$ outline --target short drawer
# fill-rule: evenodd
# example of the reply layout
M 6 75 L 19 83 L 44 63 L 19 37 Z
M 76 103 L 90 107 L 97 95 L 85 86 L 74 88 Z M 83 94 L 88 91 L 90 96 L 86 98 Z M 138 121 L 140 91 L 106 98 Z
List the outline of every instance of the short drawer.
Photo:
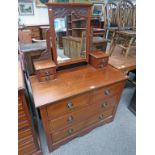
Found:
M 98 122 L 103 121 L 109 117 L 112 116 L 113 112 L 113 109 L 111 109 L 105 112 L 102 112 L 92 116 L 93 117 L 90 117 L 86 120 L 79 123 L 77 123 L 73 125 L 68 128 L 65 129 L 58 132 L 53 132 L 51 135 L 51 136 L 53 143 L 56 143 L 64 139 L 73 135 L 78 134 L 78 131 L 90 126 L 91 125 Z
M 105 99 L 104 101 L 96 103 L 97 104 L 93 104 L 85 108 L 80 109 L 72 112 L 68 114 L 64 115 L 61 117 L 55 118 L 57 119 L 51 120 L 49 121 L 51 133 L 53 131 L 57 131 L 72 125 L 81 121 L 87 120 L 90 117 L 96 114 L 96 113 L 100 113 L 100 112 L 108 110 L 112 108 L 114 108 L 114 107 L 116 103 L 116 97 L 113 97 L 109 99 Z
M 106 66 L 107 66 L 108 62 L 108 58 L 102 58 L 104 59 L 99 59 L 96 63 L 96 67 L 98 68 L 102 68 Z
M 39 82 L 43 82 L 55 79 L 56 78 L 56 74 L 50 74 L 52 75 L 45 76 L 41 76 L 37 75 L 38 77 Z
M 93 91 L 93 99 L 92 103 L 95 103 L 99 101 L 102 101 L 106 98 L 108 98 L 118 94 L 120 94 L 121 91 L 124 85 L 123 83 L 118 83 L 116 84 L 102 88 L 98 89 Z
M 50 121 L 50 119 L 54 119 L 54 118 L 62 116 L 66 113 L 71 112 L 78 109 L 83 107 L 88 106 L 90 97 L 89 93 L 84 93 L 86 94 L 82 94 L 77 96 L 62 100 L 63 101 L 56 102 L 51 105 L 47 106 L 47 112 L 49 119 Z
M 56 73 L 56 69 L 54 68 L 48 68 L 50 69 L 45 69 L 37 71 L 37 75 L 38 74 L 41 76 L 48 76 L 52 74 L 55 74 Z

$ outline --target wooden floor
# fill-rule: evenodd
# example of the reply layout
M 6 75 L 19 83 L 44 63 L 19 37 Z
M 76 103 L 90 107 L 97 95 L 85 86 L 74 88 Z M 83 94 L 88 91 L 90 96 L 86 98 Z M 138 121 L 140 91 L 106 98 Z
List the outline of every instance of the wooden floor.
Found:
M 127 58 L 126 59 L 124 55 L 122 55 L 122 51 L 120 47 L 117 46 L 114 51 L 112 55 L 113 56 L 110 56 L 109 60 L 109 64 L 118 69 L 124 72 L 126 72 L 136 69 L 136 48 L 134 47 L 132 47 L 129 54 Z M 109 48 L 109 44 L 108 44 L 106 52 L 108 53 Z

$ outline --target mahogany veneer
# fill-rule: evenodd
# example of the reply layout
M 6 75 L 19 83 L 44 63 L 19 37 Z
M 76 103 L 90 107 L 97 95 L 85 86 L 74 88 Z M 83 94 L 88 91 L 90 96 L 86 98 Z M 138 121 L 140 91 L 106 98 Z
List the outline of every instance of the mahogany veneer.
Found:
M 50 59 L 45 59 L 47 60 L 35 60 L 34 63 L 34 67 L 39 81 L 42 82 L 55 79 L 56 77 L 56 66 L 54 62 Z
M 24 84 L 23 75 L 21 67 L 21 65 L 19 62 L 18 75 L 18 154 L 21 155 L 42 155 L 39 144 L 39 140 L 37 136 L 37 134 L 31 121 L 30 115 L 28 110 L 27 103 L 25 95 L 25 89 Z
M 86 133 L 90 131 L 94 128 L 103 124 L 111 122 L 114 118 L 119 100 L 123 89 L 126 78 L 123 74 L 112 67 L 108 65 L 104 68 L 100 69 L 97 69 L 89 65 L 85 65 L 87 66 L 78 67 L 57 72 L 57 77 L 55 80 L 47 81 L 43 83 L 39 83 L 36 76 L 31 76 L 30 79 L 35 105 L 40 111 L 42 121 L 44 129 L 49 150 L 52 151 L 61 145 L 65 143 L 78 136 L 84 135 Z
M 95 51 L 89 54 L 90 56 L 90 64 L 96 68 L 102 68 L 107 66 L 109 57 L 107 54 L 101 51 Z

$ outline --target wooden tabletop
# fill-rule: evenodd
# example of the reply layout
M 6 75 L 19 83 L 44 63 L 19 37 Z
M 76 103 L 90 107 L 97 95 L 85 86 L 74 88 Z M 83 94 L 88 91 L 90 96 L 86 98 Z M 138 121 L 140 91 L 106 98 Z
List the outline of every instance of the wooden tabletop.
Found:
M 35 51 L 44 50 L 48 47 L 47 46 L 45 41 L 41 42 L 33 43 L 21 44 L 20 43 L 20 48 L 21 52 L 25 53 Z
M 107 68 L 101 69 L 96 69 L 90 65 L 86 65 L 86 66 L 79 67 L 72 69 L 59 72 L 57 72 L 57 77 L 56 79 L 45 82 L 39 83 L 37 78 L 36 76 L 32 76 L 30 77 L 30 81 L 32 88 L 32 94 L 34 98 L 35 103 L 35 107 L 37 108 L 48 104 L 57 101 L 76 95 L 92 90 L 95 88 L 99 88 L 105 86 L 121 81 L 125 80 L 126 78 L 122 73 L 110 66 L 105 67 Z
M 50 59 L 46 59 L 48 60 L 38 60 L 34 61 L 34 64 L 35 70 L 45 69 L 50 68 L 56 67 L 56 64 Z
M 123 55 L 122 56 L 122 52 L 119 48 L 115 48 L 117 49 L 113 52 L 112 56 L 109 57 L 109 64 L 116 68 L 117 69 L 121 71 L 130 71 L 136 69 L 136 53 L 134 48 L 131 48 L 130 52 L 127 58 Z

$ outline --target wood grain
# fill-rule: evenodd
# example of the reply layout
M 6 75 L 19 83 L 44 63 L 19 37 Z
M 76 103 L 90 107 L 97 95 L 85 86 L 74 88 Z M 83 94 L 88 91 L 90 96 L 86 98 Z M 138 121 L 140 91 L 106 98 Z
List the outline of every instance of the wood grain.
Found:
M 39 83 L 36 76 L 31 76 L 30 79 L 34 99 L 36 108 L 47 105 L 48 104 L 53 103 L 60 100 L 86 92 L 90 91 L 94 89 L 109 85 L 120 81 L 124 81 L 126 78 L 123 74 L 112 67 L 108 66 L 106 68 L 102 69 L 96 69 L 90 66 L 91 65 L 86 65 L 88 66 L 79 67 L 65 71 L 57 72 L 57 78 L 54 80 L 49 81 L 44 83 Z

